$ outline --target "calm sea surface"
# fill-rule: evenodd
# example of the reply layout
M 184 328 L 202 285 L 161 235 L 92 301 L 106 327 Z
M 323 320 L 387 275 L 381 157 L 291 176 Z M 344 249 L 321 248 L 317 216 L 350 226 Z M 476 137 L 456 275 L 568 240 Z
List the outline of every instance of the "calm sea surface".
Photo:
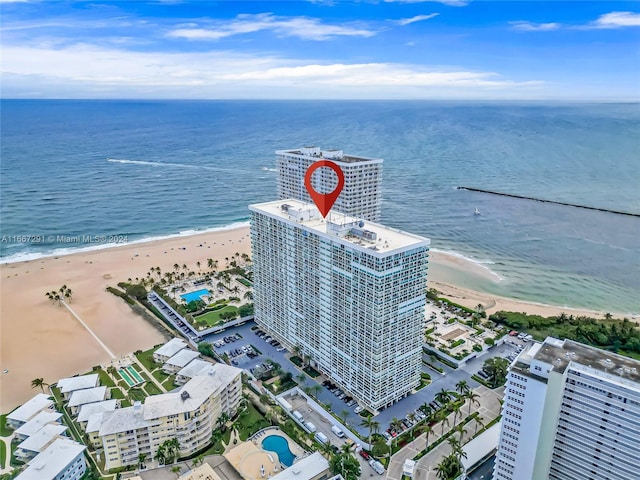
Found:
M 313 144 L 359 155 L 384 158 L 383 223 L 430 237 L 435 249 L 461 254 L 491 269 L 501 280 L 492 282 L 450 271 L 447 279 L 467 287 L 542 303 L 636 313 L 640 313 L 640 218 L 457 190 L 462 185 L 640 214 L 640 107 L 636 104 L 571 105 L 529 105 L 426 102 L 266 101 L 1 101 L 1 260 L 6 262 L 97 245 L 48 240 L 59 235 L 80 236 L 126 235 L 130 241 L 222 227 L 248 220 L 247 204 L 275 199 L 275 150 Z M 36 243 L 23 241 L 20 236 L 37 236 Z

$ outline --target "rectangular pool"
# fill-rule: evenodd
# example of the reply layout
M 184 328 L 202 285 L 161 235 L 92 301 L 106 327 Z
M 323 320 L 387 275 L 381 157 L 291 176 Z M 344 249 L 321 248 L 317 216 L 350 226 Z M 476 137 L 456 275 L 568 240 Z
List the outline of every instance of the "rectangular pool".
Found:
M 200 289 L 195 291 L 180 295 L 180 297 L 186 301 L 188 303 L 192 301 L 201 300 L 201 296 L 208 295 L 210 290 L 206 289 Z

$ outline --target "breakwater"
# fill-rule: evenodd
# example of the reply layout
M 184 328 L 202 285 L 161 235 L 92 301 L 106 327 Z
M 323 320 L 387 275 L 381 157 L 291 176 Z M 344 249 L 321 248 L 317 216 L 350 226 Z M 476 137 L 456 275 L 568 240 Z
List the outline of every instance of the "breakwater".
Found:
M 589 206 L 558 201 L 544 199 L 501 192 L 471 187 L 462 186 L 458 186 L 457 189 L 483 193 L 514 198 L 554 204 L 599 211 L 621 215 L 636 217 L 640 217 L 640 213 L 627 212 L 603 208 Z

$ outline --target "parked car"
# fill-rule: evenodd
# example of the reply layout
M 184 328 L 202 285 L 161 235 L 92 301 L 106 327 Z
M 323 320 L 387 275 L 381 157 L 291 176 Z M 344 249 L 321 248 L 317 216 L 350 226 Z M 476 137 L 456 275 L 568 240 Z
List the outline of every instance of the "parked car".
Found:
M 354 410 L 355 413 L 357 414 L 361 413 L 364 409 L 365 408 L 361 406 L 357 406 Z

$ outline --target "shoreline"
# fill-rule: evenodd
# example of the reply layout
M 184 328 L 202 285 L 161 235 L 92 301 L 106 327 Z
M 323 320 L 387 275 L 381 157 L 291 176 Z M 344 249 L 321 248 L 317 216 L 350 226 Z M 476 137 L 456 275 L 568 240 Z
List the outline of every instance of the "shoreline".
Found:
M 8 368 L 9 374 L 0 374 L 0 412 L 6 413 L 32 396 L 31 379 L 42 377 L 49 384 L 61 378 L 89 371 L 93 366 L 109 360 L 105 352 L 70 313 L 47 299 L 44 293 L 66 285 L 74 291 L 70 306 L 116 356 L 149 348 L 164 341 L 163 333 L 136 313 L 121 299 L 106 291 L 106 287 L 129 279 L 144 278 L 151 267 L 159 267 L 164 273 L 186 264 L 189 270 L 198 271 L 197 261 L 201 270 L 207 271 L 208 258 L 218 261 L 218 271 L 225 268 L 227 259 L 232 260 L 235 254 L 250 253 L 249 227 L 236 225 L 190 234 L 184 234 L 83 251 L 0 264 L 0 371 Z M 488 314 L 496 310 L 522 311 L 534 314 L 557 315 L 563 311 L 602 318 L 603 312 L 539 305 L 475 291 L 450 284 L 430 272 L 429 288 L 436 288 L 453 301 L 473 308 L 479 303 L 484 304 Z M 484 280 L 495 282 L 495 277 L 487 267 L 463 256 L 433 250 L 430 255 L 430 263 L 454 268 L 465 275 L 477 276 Z

